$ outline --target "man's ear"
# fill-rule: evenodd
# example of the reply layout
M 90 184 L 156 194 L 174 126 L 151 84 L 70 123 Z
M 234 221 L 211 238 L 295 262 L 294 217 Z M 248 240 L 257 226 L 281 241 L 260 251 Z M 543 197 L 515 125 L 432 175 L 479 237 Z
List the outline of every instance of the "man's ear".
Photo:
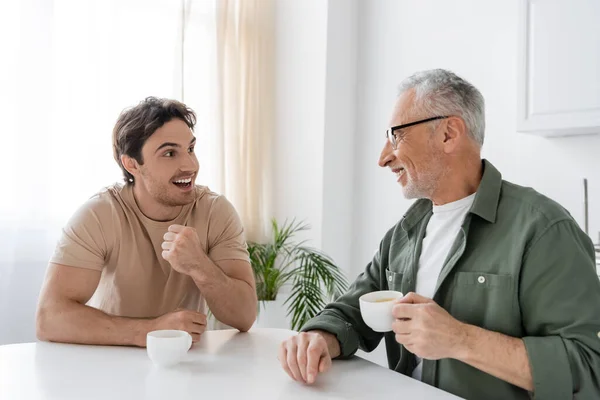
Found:
M 137 161 L 133 158 L 126 155 L 121 155 L 120 157 L 123 167 L 132 175 L 136 178 L 137 178 L 140 172 L 139 171 L 139 165 Z
M 459 144 L 464 138 L 467 133 L 466 130 L 466 126 L 462 118 L 451 116 L 445 120 L 445 128 L 443 132 L 444 136 L 443 144 L 445 153 L 450 153 L 454 152 L 457 148 Z

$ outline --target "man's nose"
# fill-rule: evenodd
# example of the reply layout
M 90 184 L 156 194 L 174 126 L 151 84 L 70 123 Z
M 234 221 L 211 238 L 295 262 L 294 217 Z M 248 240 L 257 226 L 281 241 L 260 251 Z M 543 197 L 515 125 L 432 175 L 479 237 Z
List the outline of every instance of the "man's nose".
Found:
M 394 156 L 394 150 L 389 140 L 385 139 L 385 144 L 381 152 L 378 164 L 381 167 L 386 167 L 392 160 Z
M 185 157 L 185 160 L 182 166 L 182 170 L 187 171 L 193 171 L 197 169 L 198 169 L 199 164 L 197 159 L 194 153 L 188 153 L 187 157 Z

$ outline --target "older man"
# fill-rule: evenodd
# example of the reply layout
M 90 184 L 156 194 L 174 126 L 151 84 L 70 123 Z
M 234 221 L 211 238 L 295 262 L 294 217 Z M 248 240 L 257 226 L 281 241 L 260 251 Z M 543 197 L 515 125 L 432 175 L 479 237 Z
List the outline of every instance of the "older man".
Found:
M 417 199 L 403 217 L 384 237 L 374 258 L 346 293 L 303 327 L 302 332 L 281 344 L 279 358 L 284 369 L 295 380 L 313 383 L 317 374 L 328 370 L 332 358 L 350 357 L 359 348 L 370 352 L 385 338 L 389 368 L 465 398 L 506 399 L 528 399 L 532 393 L 536 399 L 600 398 L 600 283 L 596 275 L 593 245 L 566 210 L 556 203 L 533 190 L 504 181 L 496 168 L 479 154 L 484 140 L 484 99 L 474 86 L 445 69 L 416 73 L 402 83 L 379 164 L 390 169 L 402 187 L 405 197 Z M 389 289 L 408 293 L 393 308 L 393 331 L 385 334 L 375 332 L 366 325 L 360 315 L 358 297 L 368 292 Z

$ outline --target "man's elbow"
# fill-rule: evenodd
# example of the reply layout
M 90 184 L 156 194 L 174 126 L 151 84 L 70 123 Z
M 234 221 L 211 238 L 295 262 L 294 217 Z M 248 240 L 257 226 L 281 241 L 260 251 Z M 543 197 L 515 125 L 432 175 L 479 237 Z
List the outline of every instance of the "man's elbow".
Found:
M 255 306 L 253 310 L 249 315 L 248 315 L 240 322 L 239 326 L 235 327 L 241 332 L 246 332 L 250 330 L 256 320 L 257 316 L 257 311 Z
M 43 341 L 52 341 L 51 311 L 44 307 L 40 306 L 37 311 L 36 316 L 36 336 L 38 340 Z
M 250 330 L 254 323 L 254 321 L 252 321 L 249 323 L 245 322 L 239 326 L 238 327 L 237 329 L 241 332 L 246 332 Z
M 40 304 L 37 308 L 35 325 L 36 335 L 37 339 L 41 341 L 54 342 L 61 342 L 61 335 L 64 328 L 57 324 L 58 320 L 57 316 L 61 313 L 62 310 L 56 308 L 56 306 L 52 306 Z

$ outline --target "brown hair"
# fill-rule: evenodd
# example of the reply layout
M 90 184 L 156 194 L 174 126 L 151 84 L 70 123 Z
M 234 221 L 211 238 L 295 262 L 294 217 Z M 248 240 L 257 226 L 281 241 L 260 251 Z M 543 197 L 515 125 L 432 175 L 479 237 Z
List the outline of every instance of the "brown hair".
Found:
M 158 129 L 163 125 L 175 118 L 182 120 L 193 130 L 196 123 L 196 115 L 193 110 L 188 107 L 184 104 L 176 100 L 152 97 L 148 97 L 135 106 L 125 110 L 120 114 L 113 130 L 113 154 L 123 173 L 125 182 L 132 185 L 134 177 L 123 167 L 121 160 L 121 155 L 126 155 L 135 159 L 139 164 L 143 164 L 142 152 L 142 148 L 148 138 Z

